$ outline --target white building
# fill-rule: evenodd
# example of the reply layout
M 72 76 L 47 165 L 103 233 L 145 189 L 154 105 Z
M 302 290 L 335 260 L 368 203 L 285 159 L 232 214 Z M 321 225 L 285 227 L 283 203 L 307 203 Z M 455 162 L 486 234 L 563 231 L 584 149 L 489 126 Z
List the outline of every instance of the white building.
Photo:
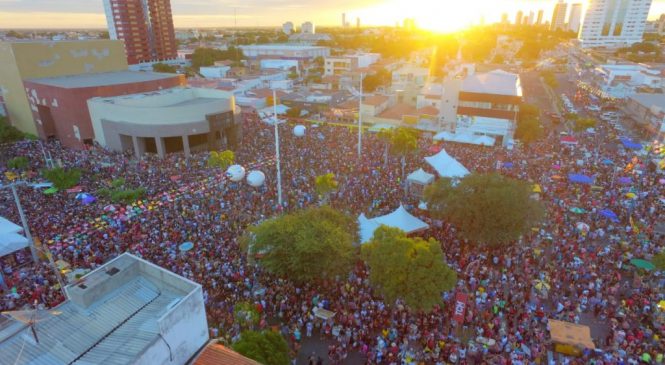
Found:
M 245 56 L 251 59 L 261 57 L 266 57 L 297 60 L 311 60 L 317 57 L 328 57 L 330 54 L 330 49 L 327 47 L 303 45 L 291 44 L 263 44 L 259 45 L 243 45 L 239 46 Z
M 582 12 L 582 3 L 576 3 L 571 5 L 571 7 L 568 24 L 568 29 L 578 34 L 580 29 L 581 24 Z
M 595 47 L 619 47 L 641 42 L 650 8 L 652 0 L 591 0 L 586 11 L 585 17 L 579 37 L 580 43 L 583 48 Z
M 661 138 L 665 133 L 665 98 L 663 94 L 655 94 L 637 93 L 629 97 L 623 107 L 624 114 L 630 118 L 651 138 Z
M 309 22 L 306 22 L 302 23 L 301 28 L 301 33 L 306 34 L 315 34 L 316 32 L 314 23 L 307 21 Z
M 206 78 L 225 78 L 230 68 L 229 66 L 209 66 L 207 67 L 200 67 L 200 74 Z
M 285 22 L 282 26 L 282 31 L 287 35 L 291 35 L 295 30 L 294 24 L 290 21 L 289 22 Z
M 552 20 L 550 24 L 550 30 L 566 29 L 565 28 L 567 9 L 568 4 L 563 1 L 564 0 L 560 0 L 555 6 L 553 13 Z
M 11 320 L 4 321 L 0 327 L 0 363 L 41 365 L 60 364 L 185 364 L 207 343 L 209 336 L 201 285 L 130 254 L 125 253 L 84 276 L 80 280 L 65 287 L 68 300 L 49 311 L 43 310 L 34 313 L 40 320 L 33 328 L 22 322 Z M 22 315 L 30 319 L 30 313 Z
M 326 57 L 324 64 L 324 76 L 332 76 L 337 75 L 360 68 L 366 68 L 380 60 L 381 55 L 377 53 L 359 53 L 355 54 L 335 57 Z
M 598 66 L 593 73 L 593 81 L 594 85 L 604 92 L 613 97 L 618 98 L 623 98 L 636 93 L 641 89 L 658 89 L 665 88 L 665 68 L 661 67 L 651 66 L 644 64 L 631 63 L 627 64 L 611 64 Z
M 261 59 L 260 62 L 260 70 L 271 69 L 277 69 L 286 71 L 290 71 L 294 67 L 296 68 L 296 72 L 299 72 L 299 62 L 296 60 L 274 59 Z

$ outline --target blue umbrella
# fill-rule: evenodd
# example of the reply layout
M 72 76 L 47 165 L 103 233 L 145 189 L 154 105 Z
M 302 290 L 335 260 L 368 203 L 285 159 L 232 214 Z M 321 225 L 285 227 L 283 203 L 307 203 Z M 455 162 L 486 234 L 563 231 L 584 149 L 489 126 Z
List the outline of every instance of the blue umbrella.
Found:
M 608 209 L 604 209 L 600 211 L 599 214 L 609 219 L 613 222 L 618 222 L 619 220 L 617 215 L 612 211 Z
M 609 159 L 605 159 L 601 162 L 606 165 L 610 165 L 613 164 L 613 161 Z
M 191 242 L 183 242 L 179 247 L 180 251 L 185 252 L 191 250 L 194 246 L 195 245 Z
M 503 163 L 503 167 L 506 168 L 511 168 L 515 165 L 511 162 L 505 162 L 507 163 Z
M 83 205 L 88 205 L 93 203 L 97 200 L 96 199 L 95 197 L 91 195 L 88 195 L 81 200 L 81 201 Z
M 620 140 L 620 141 L 624 147 L 629 149 L 640 150 L 642 149 L 642 145 L 639 143 L 635 142 L 630 139 L 625 137 L 621 137 Z
M 632 181 L 630 177 L 621 177 L 617 179 L 618 183 L 626 185 L 629 184 L 631 184 Z
M 585 184 L 589 185 L 593 184 L 594 179 L 593 178 L 586 175 L 580 174 L 569 174 L 568 177 L 570 182 L 574 183 Z

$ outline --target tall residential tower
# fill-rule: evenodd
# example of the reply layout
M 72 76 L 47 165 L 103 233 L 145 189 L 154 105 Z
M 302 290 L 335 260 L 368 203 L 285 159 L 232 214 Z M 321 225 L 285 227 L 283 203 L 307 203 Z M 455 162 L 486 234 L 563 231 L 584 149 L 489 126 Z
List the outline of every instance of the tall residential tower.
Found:
M 571 5 L 571 8 L 568 23 L 568 30 L 578 33 L 581 25 L 582 11 L 582 3 L 576 3 Z
M 579 37 L 580 42 L 582 47 L 586 48 L 591 47 L 614 47 L 628 45 L 641 42 L 652 0 L 590 0 Z
M 110 38 L 124 41 L 128 64 L 136 64 L 144 62 L 159 61 L 177 58 L 177 48 L 170 4 L 170 0 L 103 0 L 109 31 Z
M 554 30 L 565 29 L 565 23 L 567 11 L 567 4 L 563 0 L 559 0 L 559 2 L 555 6 L 552 18 L 550 25 L 550 30 Z

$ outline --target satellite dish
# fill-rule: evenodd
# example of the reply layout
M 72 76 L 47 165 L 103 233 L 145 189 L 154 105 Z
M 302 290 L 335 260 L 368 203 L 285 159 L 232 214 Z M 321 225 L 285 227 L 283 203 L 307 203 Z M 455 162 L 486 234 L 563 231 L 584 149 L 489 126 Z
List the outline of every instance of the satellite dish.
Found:
M 302 137 L 305 135 L 306 127 L 302 125 L 296 125 L 293 130 L 293 134 L 297 137 Z
M 252 171 L 251 170 L 247 176 L 247 183 L 251 186 L 255 187 L 259 187 L 263 185 L 265 181 L 265 175 L 263 172 L 256 170 Z
M 237 182 L 242 180 L 245 176 L 245 170 L 242 166 L 238 165 L 233 165 L 228 168 L 226 172 L 226 176 L 232 181 Z

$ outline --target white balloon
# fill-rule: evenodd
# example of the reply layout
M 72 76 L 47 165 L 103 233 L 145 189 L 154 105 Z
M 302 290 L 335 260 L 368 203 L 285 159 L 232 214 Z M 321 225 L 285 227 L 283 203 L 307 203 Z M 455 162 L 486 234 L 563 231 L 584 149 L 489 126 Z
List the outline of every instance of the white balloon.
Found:
M 296 125 L 293 130 L 293 134 L 297 137 L 302 137 L 305 135 L 306 127 L 302 125 Z
M 252 186 L 255 187 L 259 187 L 263 185 L 265 181 L 265 175 L 262 171 L 254 170 L 249 172 L 247 176 L 247 183 Z
M 228 168 L 226 172 L 226 176 L 232 181 L 236 182 L 240 181 L 244 178 L 245 174 L 245 168 L 239 165 L 233 165 Z

